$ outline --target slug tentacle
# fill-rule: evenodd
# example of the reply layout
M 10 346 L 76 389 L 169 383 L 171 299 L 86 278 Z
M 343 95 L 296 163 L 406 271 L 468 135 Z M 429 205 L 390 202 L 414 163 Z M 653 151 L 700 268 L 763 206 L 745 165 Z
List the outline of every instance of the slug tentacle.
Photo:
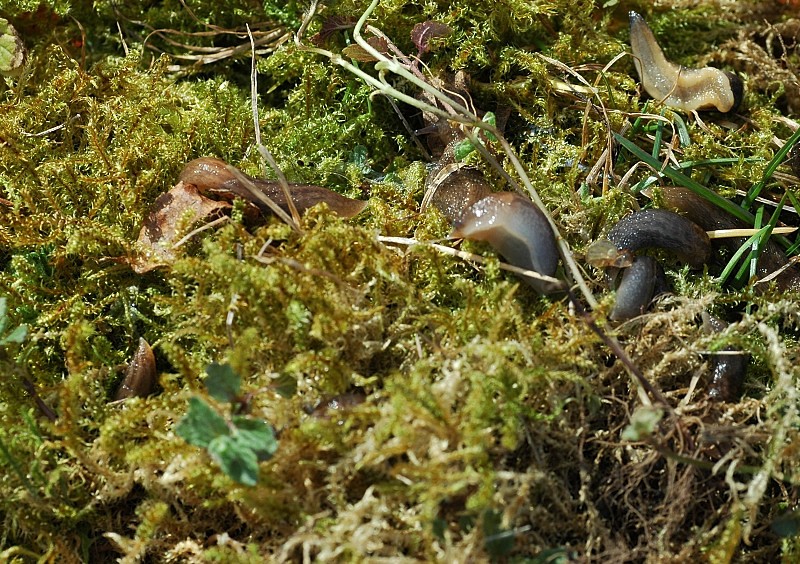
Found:
M 530 201 L 514 193 L 500 192 L 488 196 L 478 201 L 465 210 L 456 222 L 451 236 L 487 242 L 512 265 L 534 271 L 547 276 L 553 276 L 557 268 L 559 256 L 553 232 L 543 212 Z M 557 289 L 543 281 L 526 278 L 526 282 L 540 293 L 548 293 Z
M 737 75 L 712 67 L 692 69 L 670 62 L 665 57 L 652 32 L 642 16 L 632 10 L 629 14 L 630 24 L 630 41 L 635 67 L 645 91 L 653 98 L 671 107 L 687 112 L 714 108 L 724 113 L 734 110 L 740 103 L 743 96 L 743 83 Z
M 711 244 L 706 232 L 694 222 L 674 212 L 661 209 L 652 209 L 632 213 L 619 221 L 608 234 L 608 239 L 620 250 L 626 249 L 632 252 L 645 248 L 661 248 L 671 251 L 678 259 L 694 268 L 700 268 L 709 261 L 711 253 Z
M 200 192 L 209 196 L 217 195 L 228 198 L 239 197 L 258 206 L 265 213 L 270 213 L 269 208 L 259 200 L 254 199 L 249 190 L 229 171 L 225 162 L 219 159 L 208 157 L 203 157 L 189 162 L 180 174 L 179 180 L 197 187 Z M 345 197 L 324 187 L 312 185 L 289 183 L 292 200 L 300 213 L 323 201 L 335 212 L 345 218 L 353 217 L 363 210 L 367 202 Z M 284 193 L 277 181 L 258 179 L 245 175 L 256 187 L 288 213 L 289 207 Z

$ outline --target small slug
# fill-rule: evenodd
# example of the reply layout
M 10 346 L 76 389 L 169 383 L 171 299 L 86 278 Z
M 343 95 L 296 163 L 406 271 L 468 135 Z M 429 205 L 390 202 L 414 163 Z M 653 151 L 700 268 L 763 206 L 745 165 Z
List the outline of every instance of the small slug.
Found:
M 138 348 L 133 357 L 129 366 L 125 377 L 116 392 L 114 400 L 120 400 L 132 397 L 143 397 L 149 395 L 154 391 L 157 379 L 157 373 L 155 359 L 152 349 L 144 338 L 140 338 Z
M 634 252 L 644 248 L 662 248 L 670 251 L 681 261 L 696 269 L 700 268 L 709 261 L 711 253 L 711 242 L 704 230 L 694 222 L 674 212 L 662 209 L 651 209 L 632 213 L 619 221 L 608 234 L 608 239 L 621 250 L 626 249 Z
M 637 256 L 630 267 L 625 268 L 622 273 L 622 278 L 616 290 L 616 301 L 609 315 L 610 320 L 620 321 L 627 320 L 642 314 L 647 308 L 654 294 L 658 265 L 656 260 L 648 256 Z
M 422 205 L 422 212 L 426 209 L 428 205 L 433 205 L 446 217 L 451 224 L 456 222 L 461 216 L 465 210 L 478 201 L 488 196 L 492 193 L 483 174 L 474 169 L 451 164 L 443 167 L 431 173 L 425 198 Z
M 729 347 L 723 350 L 732 354 L 713 354 L 711 361 L 711 378 L 707 388 L 709 399 L 716 401 L 733 402 L 739 399 L 748 364 L 748 355 Z M 704 330 L 708 333 L 722 332 L 728 324 L 718 318 L 702 312 Z
M 707 231 L 749 227 L 722 209 L 709 202 L 688 189 L 676 186 L 665 186 L 660 189 L 663 205 L 667 208 L 674 209 Z M 758 261 L 756 272 L 759 277 L 764 277 L 786 266 L 790 261 L 780 246 L 770 238 L 764 247 Z M 782 291 L 800 291 L 800 270 L 795 266 L 790 266 L 774 279 L 777 288 Z M 732 253 L 739 249 L 747 238 L 743 237 L 727 237 L 714 240 L 714 245 L 723 247 Z
M 740 103 L 743 96 L 743 83 L 737 75 L 712 67 L 692 69 L 670 62 L 666 59 L 652 32 L 642 16 L 635 12 L 629 12 L 631 49 L 634 57 L 634 64 L 644 89 L 651 97 L 670 107 L 687 112 L 714 108 L 723 113 L 732 112 Z
M 258 206 L 265 213 L 270 213 L 269 208 L 259 200 L 255 199 L 249 190 L 229 171 L 225 162 L 216 158 L 204 157 L 188 162 L 179 176 L 179 180 L 197 187 L 200 192 L 207 195 L 216 194 L 226 198 L 239 197 Z M 323 201 L 335 212 L 345 218 L 353 217 L 363 210 L 367 202 L 345 197 L 324 187 L 301 184 L 289 183 L 290 192 L 295 206 L 300 213 Z M 289 211 L 284 192 L 277 181 L 258 179 L 245 175 L 255 186 L 284 210 Z
M 543 212 L 529 200 L 514 193 L 500 192 L 485 197 L 467 208 L 455 223 L 451 236 L 487 242 L 512 265 L 552 277 L 556 272 L 559 256 L 553 232 Z M 537 291 L 543 293 L 555 291 L 552 284 L 526 277 L 525 281 Z

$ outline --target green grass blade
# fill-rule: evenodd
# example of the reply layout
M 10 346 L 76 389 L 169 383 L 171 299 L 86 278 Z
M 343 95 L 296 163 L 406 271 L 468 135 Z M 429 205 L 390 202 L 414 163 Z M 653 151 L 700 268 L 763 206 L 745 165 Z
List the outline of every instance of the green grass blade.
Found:
M 762 180 L 753 185 L 748 192 L 742 205 L 747 210 L 759 195 L 761 191 L 777 169 L 780 164 L 782 164 L 787 154 L 798 140 L 800 140 L 800 128 L 789 137 L 789 138 L 769 162 L 763 174 Z
M 688 189 L 748 224 L 752 226 L 754 218 L 753 214 L 714 192 L 673 168 L 668 166 L 663 167 L 661 162 L 655 159 L 632 142 L 614 131 L 614 138 L 632 154 L 674 182 Z

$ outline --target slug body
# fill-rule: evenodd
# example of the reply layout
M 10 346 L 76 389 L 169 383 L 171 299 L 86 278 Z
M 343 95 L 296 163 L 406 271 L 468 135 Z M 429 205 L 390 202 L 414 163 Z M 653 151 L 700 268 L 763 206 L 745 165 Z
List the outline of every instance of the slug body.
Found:
M 634 253 L 642 248 L 661 248 L 671 251 L 678 259 L 694 268 L 700 268 L 709 261 L 711 253 L 711 246 L 709 238 L 703 229 L 692 221 L 674 212 L 662 209 L 652 209 L 632 213 L 618 222 L 608 234 L 608 239 L 620 250 L 626 249 Z
M 217 195 L 224 198 L 240 197 L 256 205 L 265 213 L 271 213 L 268 207 L 262 202 L 254 197 L 250 190 L 232 173 L 225 162 L 219 159 L 208 157 L 203 157 L 189 162 L 180 174 L 179 180 L 197 187 L 200 192 L 207 196 Z M 296 209 L 301 213 L 319 203 L 324 202 L 336 213 L 345 218 L 353 217 L 363 210 L 367 202 L 348 198 L 321 186 L 289 183 L 289 190 Z M 289 212 L 289 207 L 283 190 L 277 181 L 258 179 L 244 175 L 259 190 L 284 210 Z
M 670 107 L 687 112 L 701 110 L 715 109 L 724 113 L 734 110 L 740 104 L 743 94 L 743 87 L 741 79 L 733 73 L 729 73 L 713 67 L 691 69 L 671 62 L 666 59 L 652 32 L 642 16 L 632 10 L 629 14 L 630 24 L 630 40 L 635 66 L 643 87 L 648 95 Z
M 461 168 L 449 171 L 445 169 L 432 180 L 432 185 L 429 189 L 431 194 L 428 203 L 437 208 L 452 224 L 458 221 L 466 209 L 478 201 L 490 195 L 491 191 L 483 175 L 479 171 L 468 168 Z
M 530 201 L 514 193 L 500 192 L 488 196 L 476 202 L 464 211 L 460 218 L 455 222 L 452 236 L 487 242 L 512 265 L 552 277 L 556 271 L 559 256 L 553 232 L 543 212 Z M 525 277 L 525 281 L 541 294 L 554 290 L 549 283 Z
M 644 313 L 653 297 L 657 276 L 657 262 L 650 256 L 640 256 L 635 258 L 631 266 L 623 270 L 621 281 L 616 291 L 616 302 L 609 315 L 610 320 L 620 321 L 630 319 Z
M 748 226 L 723 210 L 685 188 L 676 186 L 661 187 L 661 193 L 665 207 L 676 210 L 706 231 L 743 228 Z M 760 277 L 764 277 L 787 265 L 789 260 L 779 245 L 770 239 L 763 248 L 757 264 L 756 274 Z M 777 288 L 782 291 L 800 291 L 800 270 L 795 266 L 790 266 L 774 279 Z M 739 249 L 746 241 L 746 237 L 728 237 L 713 240 L 715 244 L 725 248 L 732 253 Z
M 711 361 L 711 378 L 707 388 L 709 398 L 714 401 L 734 402 L 739 399 L 749 360 L 747 355 L 730 347 L 723 350 L 731 354 L 713 354 Z M 703 311 L 702 315 L 704 328 L 707 333 L 721 332 L 727 327 L 727 323 Z
M 144 338 L 140 338 L 138 347 L 132 359 L 124 379 L 117 390 L 115 396 L 115 400 L 120 400 L 132 397 L 143 397 L 149 395 L 154 391 L 157 380 L 157 374 L 155 358 L 152 349 Z

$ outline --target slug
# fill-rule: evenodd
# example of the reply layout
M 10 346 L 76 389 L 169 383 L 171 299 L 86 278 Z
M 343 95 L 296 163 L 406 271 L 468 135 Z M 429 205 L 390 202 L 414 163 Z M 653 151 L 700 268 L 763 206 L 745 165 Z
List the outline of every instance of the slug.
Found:
M 116 392 L 114 400 L 120 400 L 132 397 L 143 397 L 151 394 L 154 390 L 157 379 L 157 373 L 155 359 L 152 349 L 144 338 L 140 338 L 138 348 L 133 357 L 129 366 L 125 377 Z
M 559 254 L 553 232 L 543 212 L 529 200 L 514 193 L 500 192 L 488 196 L 476 202 L 466 209 L 455 223 L 451 236 L 487 242 L 512 265 L 549 276 L 554 276 L 558 264 Z M 525 281 L 540 293 L 548 293 L 556 290 L 551 283 L 525 277 Z
M 676 186 L 666 186 L 661 188 L 661 198 L 665 207 L 676 210 L 706 231 L 742 228 L 747 226 L 736 218 L 725 211 L 685 188 Z M 787 265 L 789 260 L 779 245 L 770 238 L 764 247 L 757 263 L 756 273 L 760 277 L 764 277 Z M 773 280 L 780 291 L 800 291 L 800 270 L 795 266 L 790 266 Z M 722 246 L 732 253 L 739 249 L 746 240 L 745 236 L 714 239 L 715 245 Z
M 453 164 L 442 167 L 431 173 L 427 182 L 428 186 L 422 206 L 422 212 L 429 205 L 436 207 L 446 218 L 452 224 L 458 221 L 464 211 L 478 201 L 490 195 L 491 191 L 482 173 L 474 169 L 462 167 Z
M 716 401 L 732 402 L 739 399 L 748 363 L 748 356 L 730 347 L 723 350 L 727 352 L 732 352 L 740 354 L 714 354 L 711 360 L 711 377 L 707 390 L 709 399 Z M 727 323 L 703 311 L 702 315 L 704 328 L 707 333 L 721 332 L 727 327 Z
M 658 265 L 656 260 L 648 256 L 640 256 L 635 258 L 631 266 L 623 269 L 622 278 L 616 290 L 616 301 L 609 315 L 610 320 L 623 321 L 641 315 L 646 309 L 654 295 Z
M 228 169 L 228 165 L 222 160 L 210 157 L 203 157 L 189 162 L 180 174 L 179 180 L 197 187 L 199 191 L 205 195 L 218 195 L 225 198 L 239 197 L 258 206 L 265 213 L 271 213 L 268 207 L 259 200 L 255 199 L 251 193 Z M 290 194 L 297 209 L 300 213 L 323 201 L 336 213 L 345 218 L 353 217 L 363 210 L 367 202 L 345 197 L 323 187 L 311 185 L 289 183 Z M 284 193 L 278 181 L 258 179 L 245 175 L 255 186 L 284 210 L 290 211 Z
M 662 209 L 651 209 L 632 213 L 619 221 L 608 234 L 608 239 L 620 250 L 626 249 L 634 253 L 642 248 L 661 248 L 671 251 L 678 259 L 696 269 L 700 268 L 709 261 L 711 253 L 711 243 L 705 231 L 694 222 L 674 212 Z
M 630 41 L 636 71 L 647 94 L 668 106 L 687 112 L 714 108 L 723 113 L 732 112 L 741 102 L 744 90 L 742 81 L 737 75 L 712 67 L 692 69 L 670 62 L 665 57 L 652 32 L 643 18 L 638 13 L 631 11 L 629 15 L 630 25 Z

